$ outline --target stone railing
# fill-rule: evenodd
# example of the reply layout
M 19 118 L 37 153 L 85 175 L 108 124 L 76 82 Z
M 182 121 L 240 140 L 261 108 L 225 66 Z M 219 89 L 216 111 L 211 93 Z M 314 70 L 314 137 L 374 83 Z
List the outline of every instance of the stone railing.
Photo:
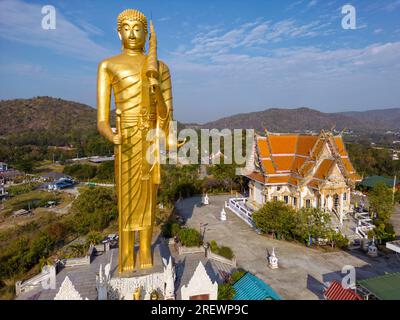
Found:
M 42 269 L 41 273 L 25 281 L 17 281 L 15 284 L 16 296 L 20 295 L 21 293 L 28 292 L 35 288 L 39 286 L 48 287 L 56 281 L 56 266 L 52 265 L 54 266 L 44 266 Z
M 64 259 L 63 262 L 64 267 L 71 267 L 83 265 L 89 265 L 91 262 L 93 256 L 97 251 L 95 246 L 91 245 L 86 255 L 83 257 L 76 258 Z M 102 248 L 104 248 L 103 246 L 102 244 Z
M 179 255 L 186 254 L 203 253 L 205 254 L 205 248 L 203 247 L 192 247 L 178 246 L 178 251 Z
M 236 259 L 234 258 L 231 260 L 212 252 L 210 248 L 207 249 L 207 256 L 206 253 L 206 249 L 203 247 L 192 247 L 178 246 L 178 251 L 179 255 L 188 254 L 203 253 L 208 257 L 206 258 L 210 259 L 235 267 L 237 266 Z
M 231 260 L 214 253 L 209 250 L 208 249 L 207 256 L 208 258 L 231 266 L 234 267 L 238 266 L 237 265 L 236 259 L 234 258 Z
M 246 205 L 246 202 L 247 198 L 230 198 L 226 203 L 226 207 L 228 208 L 249 225 L 254 228 L 255 228 L 255 224 L 253 220 L 252 219 L 252 215 L 253 211 Z

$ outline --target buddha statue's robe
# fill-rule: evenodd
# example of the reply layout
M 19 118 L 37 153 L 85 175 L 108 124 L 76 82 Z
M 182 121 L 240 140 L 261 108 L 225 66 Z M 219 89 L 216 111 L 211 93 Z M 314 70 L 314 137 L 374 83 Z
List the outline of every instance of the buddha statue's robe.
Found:
M 119 189 L 118 165 L 122 163 L 122 174 L 121 178 L 122 188 L 122 212 L 121 217 L 122 231 L 137 231 L 149 228 L 153 225 L 157 192 L 157 188 L 160 182 L 160 172 L 159 163 L 150 164 L 146 156 L 151 145 L 157 143 L 156 139 L 147 142 L 147 137 L 149 130 L 159 128 L 167 136 L 169 123 L 172 118 L 172 99 L 170 74 L 167 65 L 158 60 L 160 89 L 167 107 L 167 113 L 162 117 L 158 112 L 157 106 L 151 97 L 148 79 L 145 74 L 146 56 L 141 54 L 132 56 L 126 54 L 122 59 L 120 55 L 108 60 L 107 69 L 103 76 L 109 76 L 108 82 L 112 86 L 116 108 L 121 110 L 122 144 L 122 153 L 118 154 L 118 146 L 115 147 L 115 166 L 117 189 Z

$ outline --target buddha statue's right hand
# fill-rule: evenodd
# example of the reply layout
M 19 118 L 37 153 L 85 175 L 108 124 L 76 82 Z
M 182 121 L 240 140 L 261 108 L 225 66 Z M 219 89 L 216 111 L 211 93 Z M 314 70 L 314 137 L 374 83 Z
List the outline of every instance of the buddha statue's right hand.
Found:
M 122 143 L 122 139 L 120 135 L 118 134 L 114 134 L 113 136 L 113 140 L 112 142 L 116 145 L 121 145 Z

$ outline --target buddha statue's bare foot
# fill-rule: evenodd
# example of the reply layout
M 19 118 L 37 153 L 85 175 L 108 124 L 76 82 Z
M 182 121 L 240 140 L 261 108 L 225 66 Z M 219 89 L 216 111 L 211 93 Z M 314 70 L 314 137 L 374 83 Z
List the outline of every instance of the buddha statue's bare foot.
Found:
M 145 269 L 152 268 L 153 266 L 152 256 L 151 255 L 151 251 L 144 251 L 146 252 L 140 251 L 139 254 L 140 269 Z

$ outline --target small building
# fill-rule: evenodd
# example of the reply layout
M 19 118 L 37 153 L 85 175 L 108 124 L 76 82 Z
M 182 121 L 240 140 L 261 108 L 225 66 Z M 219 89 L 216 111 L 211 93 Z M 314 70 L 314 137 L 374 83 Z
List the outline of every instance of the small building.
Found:
M 31 213 L 32 212 L 25 209 L 19 209 L 21 210 L 14 211 L 12 214 L 13 217 L 16 217 L 30 215 Z
M 325 290 L 324 295 L 325 300 L 363 300 L 360 296 L 351 289 L 349 288 L 343 288 L 343 287 L 338 281 L 334 280 L 330 283 L 330 284 L 328 288 Z
M 385 176 L 372 175 L 374 176 L 369 176 L 365 178 L 361 181 L 359 185 L 367 189 L 371 189 L 375 187 L 377 184 L 382 183 L 389 187 L 389 188 L 393 188 L 396 182 L 396 184 L 395 188 L 400 189 L 400 181 L 398 180 L 395 182 L 394 178 L 384 177 Z
M 304 208 L 319 208 L 326 211 L 333 212 L 341 219 L 350 209 L 350 201 L 351 191 L 355 188 L 355 183 L 361 180 L 350 161 L 341 135 L 334 136 L 331 132 L 322 131 L 318 134 L 283 134 L 266 132 L 265 136 L 256 135 L 253 147 L 253 152 L 246 170 L 246 175 L 250 180 L 249 185 L 249 195 L 248 202 L 256 209 L 262 207 L 267 201 L 282 201 L 297 209 Z
M 235 296 L 234 296 L 233 300 L 283 300 L 270 286 L 260 279 L 251 273 L 248 272 L 238 280 L 233 286 L 236 292 Z
M 4 186 L 0 185 L 0 200 L 6 199 L 8 195 L 8 192 L 5 190 Z
M 358 281 L 357 284 L 357 291 L 364 296 L 364 300 L 400 300 L 400 273 L 396 272 L 397 273 L 390 273 L 380 276 Z
M 0 171 L 0 183 L 4 183 L 3 184 L 10 182 L 14 182 L 16 179 L 21 178 L 25 175 L 20 172 L 20 171 L 13 169 L 9 169 L 9 168 L 5 171 Z
M 4 172 L 8 171 L 8 165 L 4 162 L 0 162 L 0 172 Z
M 217 300 L 218 290 L 218 285 L 217 281 L 212 281 L 207 272 L 204 266 L 200 260 L 194 273 L 192 277 L 187 284 L 181 287 L 181 300 Z

